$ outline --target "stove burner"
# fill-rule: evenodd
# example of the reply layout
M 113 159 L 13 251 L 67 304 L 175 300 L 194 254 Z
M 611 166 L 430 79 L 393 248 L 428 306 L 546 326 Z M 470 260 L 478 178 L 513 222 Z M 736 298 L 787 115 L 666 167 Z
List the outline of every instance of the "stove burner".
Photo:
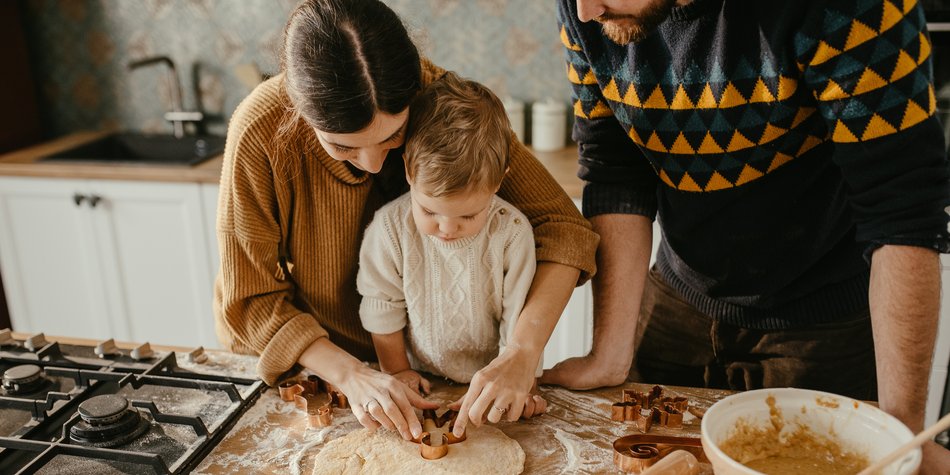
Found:
M 51 382 L 45 377 L 42 369 L 36 365 L 19 365 L 10 368 L 4 371 L 2 379 L 2 387 L 7 394 L 14 395 L 21 395 L 35 393 L 42 389 Z
M 143 433 L 149 428 L 150 422 L 143 417 L 139 410 L 131 407 L 128 400 L 122 396 L 110 394 L 92 397 L 79 405 L 78 410 L 81 420 L 70 428 L 70 438 L 77 443 L 98 447 L 114 447 L 129 442 Z

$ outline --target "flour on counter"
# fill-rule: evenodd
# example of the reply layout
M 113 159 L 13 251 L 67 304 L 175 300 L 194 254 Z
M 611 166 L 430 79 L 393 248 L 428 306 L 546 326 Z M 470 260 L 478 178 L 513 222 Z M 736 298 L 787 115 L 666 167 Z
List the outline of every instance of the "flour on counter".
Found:
M 555 428 L 555 438 L 560 442 L 567 452 L 567 464 L 562 468 L 561 473 L 603 473 L 616 471 L 612 459 L 603 457 L 603 452 L 588 442 L 571 433 Z

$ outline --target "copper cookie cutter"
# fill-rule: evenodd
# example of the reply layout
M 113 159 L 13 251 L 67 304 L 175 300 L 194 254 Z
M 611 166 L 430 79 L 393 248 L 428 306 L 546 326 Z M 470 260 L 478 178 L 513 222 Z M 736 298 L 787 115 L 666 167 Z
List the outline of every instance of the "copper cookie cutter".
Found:
M 419 438 L 413 440 L 420 444 L 420 453 L 423 458 L 429 460 L 439 459 L 447 455 L 449 449 L 449 445 L 465 441 L 467 437 L 464 433 L 457 438 L 453 433 L 454 425 L 458 415 L 458 411 L 452 410 L 448 410 L 438 417 L 436 411 L 431 409 L 427 409 L 423 411 L 423 431 Z M 431 438 L 433 434 L 437 435 L 441 434 L 441 443 L 433 445 Z
M 613 444 L 615 465 L 622 471 L 628 473 L 639 473 L 655 464 L 668 454 L 676 450 L 685 450 L 691 453 L 702 463 L 710 463 L 703 451 L 700 438 L 689 437 L 634 434 L 616 439 Z
M 683 415 L 690 407 L 688 399 L 680 396 L 672 397 L 662 397 L 663 387 L 655 386 L 648 392 L 642 392 L 631 389 L 623 389 L 621 402 L 613 404 L 611 410 L 611 419 L 617 421 L 634 422 L 640 431 L 646 433 L 656 424 L 672 428 L 681 428 L 683 424 Z
M 349 407 L 346 396 L 331 385 L 321 380 L 316 375 L 309 375 L 306 379 L 297 381 L 289 381 L 278 384 L 278 389 L 281 399 L 288 402 L 293 402 L 297 408 L 306 412 L 309 427 L 326 427 L 332 424 L 332 407 L 335 406 L 344 409 Z

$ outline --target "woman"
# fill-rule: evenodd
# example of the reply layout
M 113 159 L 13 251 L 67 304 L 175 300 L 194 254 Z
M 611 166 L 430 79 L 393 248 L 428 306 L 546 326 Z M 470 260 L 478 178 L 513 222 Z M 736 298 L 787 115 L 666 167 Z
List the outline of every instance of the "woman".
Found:
M 414 408 L 437 407 L 389 375 L 371 369 L 360 361 L 374 359 L 371 337 L 361 328 L 355 278 L 362 232 L 377 208 L 408 190 L 401 155 L 409 103 L 419 90 L 445 73 L 421 58 L 397 15 L 378 0 L 307 0 L 296 8 L 287 23 L 281 65 L 282 73 L 256 88 L 236 110 L 230 122 L 222 177 L 217 226 L 222 265 L 215 287 L 215 317 L 220 340 L 232 351 L 261 354 L 257 370 L 266 383 L 274 386 L 284 374 L 304 366 L 345 392 L 359 421 L 367 428 L 388 427 L 410 440 L 422 433 Z M 512 134 L 511 170 L 498 194 L 528 215 L 536 237 L 538 269 L 511 343 L 504 353 L 476 374 L 462 401 L 456 431 L 462 432 L 469 420 L 476 424 L 540 412 L 528 395 L 545 344 L 574 287 L 592 274 L 597 237 L 560 187 Z

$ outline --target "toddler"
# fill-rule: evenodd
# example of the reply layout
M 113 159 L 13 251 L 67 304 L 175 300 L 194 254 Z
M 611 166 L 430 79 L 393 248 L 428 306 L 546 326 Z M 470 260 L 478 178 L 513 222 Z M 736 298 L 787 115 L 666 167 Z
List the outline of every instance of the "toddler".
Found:
M 532 228 L 524 214 L 496 195 L 508 168 L 509 123 L 501 102 L 484 86 L 449 73 L 423 90 L 410 107 L 405 154 L 406 175 L 411 191 L 379 209 L 366 231 L 361 250 L 357 286 L 362 297 L 360 316 L 363 327 L 371 333 L 381 368 L 420 393 L 429 393 L 429 383 L 416 369 L 464 383 L 506 349 L 535 273 L 536 261 Z

